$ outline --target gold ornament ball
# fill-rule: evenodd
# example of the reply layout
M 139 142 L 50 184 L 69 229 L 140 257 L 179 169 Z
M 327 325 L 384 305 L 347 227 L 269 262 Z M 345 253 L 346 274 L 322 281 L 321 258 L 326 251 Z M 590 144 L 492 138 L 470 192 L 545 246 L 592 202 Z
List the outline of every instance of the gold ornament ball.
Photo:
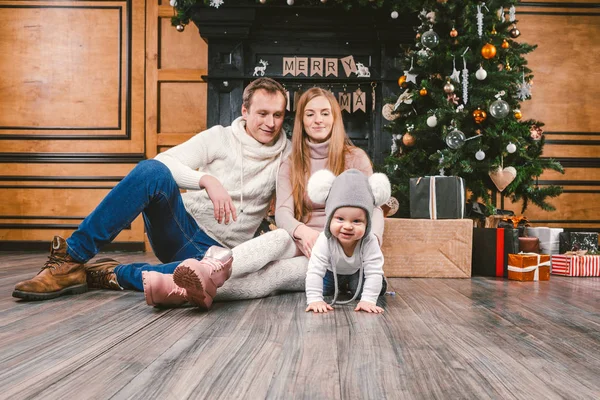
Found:
M 509 48 L 509 44 L 507 40 L 505 39 L 504 39 L 501 45 L 501 46 L 503 49 L 507 49 Z
M 419 93 L 421 96 L 425 96 L 429 93 L 428 92 L 426 88 L 421 88 L 419 92 Z
M 402 138 L 402 141 L 405 146 L 410 147 L 414 146 L 416 139 L 408 132 L 404 134 Z
M 405 85 L 406 81 L 406 77 L 407 76 L 403 75 L 398 78 L 398 84 L 401 88 L 402 87 Z
M 522 114 L 520 110 L 516 109 L 518 110 L 514 110 L 514 115 L 517 120 L 520 120 L 522 118 Z
M 494 26 L 491 31 L 490 33 L 493 35 L 496 35 L 497 33 L 496 28 L 495 30 L 495 26 Z
M 482 108 L 477 108 L 477 109 L 473 111 L 472 115 L 476 123 L 479 124 L 486 120 L 487 116 L 487 113 L 483 110 L 480 109 Z
M 454 92 L 455 88 L 453 84 L 449 81 L 447 81 L 443 88 L 444 92 L 448 94 L 450 94 Z
M 484 58 L 486 59 L 490 59 L 496 56 L 497 50 L 495 46 L 490 43 L 488 43 L 482 47 L 481 53 Z
M 458 36 L 458 32 L 455 28 L 452 28 L 451 32 L 450 30 L 450 37 L 453 37 L 454 38 Z

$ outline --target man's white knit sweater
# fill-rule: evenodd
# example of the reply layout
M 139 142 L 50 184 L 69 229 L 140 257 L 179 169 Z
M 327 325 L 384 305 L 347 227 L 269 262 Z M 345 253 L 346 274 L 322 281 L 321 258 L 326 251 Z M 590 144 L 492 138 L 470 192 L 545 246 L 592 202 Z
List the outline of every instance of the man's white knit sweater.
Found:
M 276 142 L 271 146 L 263 145 L 245 131 L 245 121 L 240 117 L 233 121 L 231 127 L 215 126 L 194 136 L 189 140 L 154 157 L 169 168 L 179 187 L 188 191 L 182 195 L 185 208 L 194 218 L 202 230 L 219 243 L 228 248 L 232 248 L 252 238 L 256 230 L 265 216 L 275 189 L 280 162 L 288 156 L 291 146 L 283 131 Z M 232 221 L 228 224 L 218 224 L 214 217 L 214 207 L 205 190 L 200 190 L 199 181 L 206 173 L 218 179 L 230 196 L 237 211 L 237 221 Z

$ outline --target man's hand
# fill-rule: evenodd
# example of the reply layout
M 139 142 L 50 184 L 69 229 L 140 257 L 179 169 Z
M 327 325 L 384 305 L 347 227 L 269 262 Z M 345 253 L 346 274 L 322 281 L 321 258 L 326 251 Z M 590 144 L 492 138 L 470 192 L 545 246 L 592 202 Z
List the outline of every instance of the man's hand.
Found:
M 360 301 L 357 305 L 355 309 L 355 311 L 363 311 L 371 313 L 375 313 L 379 314 L 384 312 L 383 308 L 379 307 L 375 304 L 368 302 L 364 301 Z
M 312 311 L 315 313 L 326 313 L 333 310 L 333 308 L 328 304 L 323 301 L 318 301 L 309 304 L 305 311 L 307 312 Z
M 229 194 L 222 185 L 215 177 L 208 175 L 204 175 L 199 182 L 200 187 L 205 189 L 214 206 L 214 216 L 219 224 L 223 222 L 227 224 L 232 220 L 237 221 L 236 209 Z
M 310 258 L 311 253 L 314 245 L 319 235 L 319 232 L 305 225 L 299 225 L 296 229 L 294 233 L 294 237 L 299 240 L 301 250 L 306 257 Z

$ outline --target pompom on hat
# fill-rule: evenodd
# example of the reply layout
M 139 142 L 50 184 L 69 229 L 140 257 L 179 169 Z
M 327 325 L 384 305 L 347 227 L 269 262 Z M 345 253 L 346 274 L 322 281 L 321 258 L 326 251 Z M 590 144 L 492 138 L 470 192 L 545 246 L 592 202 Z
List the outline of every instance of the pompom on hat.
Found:
M 365 235 L 370 232 L 372 215 L 374 207 L 384 205 L 391 196 L 391 185 L 386 175 L 381 173 L 375 173 L 369 178 L 357 169 L 349 169 L 336 177 L 330 170 L 324 169 L 313 174 L 307 184 L 307 195 L 314 203 L 325 204 L 326 223 L 323 231 L 328 239 L 332 236 L 329 228 L 334 212 L 340 207 L 355 207 L 362 208 L 367 213 L 367 223 Z

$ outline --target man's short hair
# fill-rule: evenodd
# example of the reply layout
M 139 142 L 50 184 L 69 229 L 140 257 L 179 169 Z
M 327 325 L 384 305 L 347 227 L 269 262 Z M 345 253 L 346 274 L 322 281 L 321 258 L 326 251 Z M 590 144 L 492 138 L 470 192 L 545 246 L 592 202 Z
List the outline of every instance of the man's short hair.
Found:
M 249 110 L 251 105 L 253 94 L 258 90 L 262 89 L 271 94 L 281 93 L 285 100 L 285 104 L 287 108 L 287 99 L 286 92 L 283 86 L 278 82 L 270 78 L 258 78 L 250 83 L 244 90 L 243 95 L 243 106 Z

